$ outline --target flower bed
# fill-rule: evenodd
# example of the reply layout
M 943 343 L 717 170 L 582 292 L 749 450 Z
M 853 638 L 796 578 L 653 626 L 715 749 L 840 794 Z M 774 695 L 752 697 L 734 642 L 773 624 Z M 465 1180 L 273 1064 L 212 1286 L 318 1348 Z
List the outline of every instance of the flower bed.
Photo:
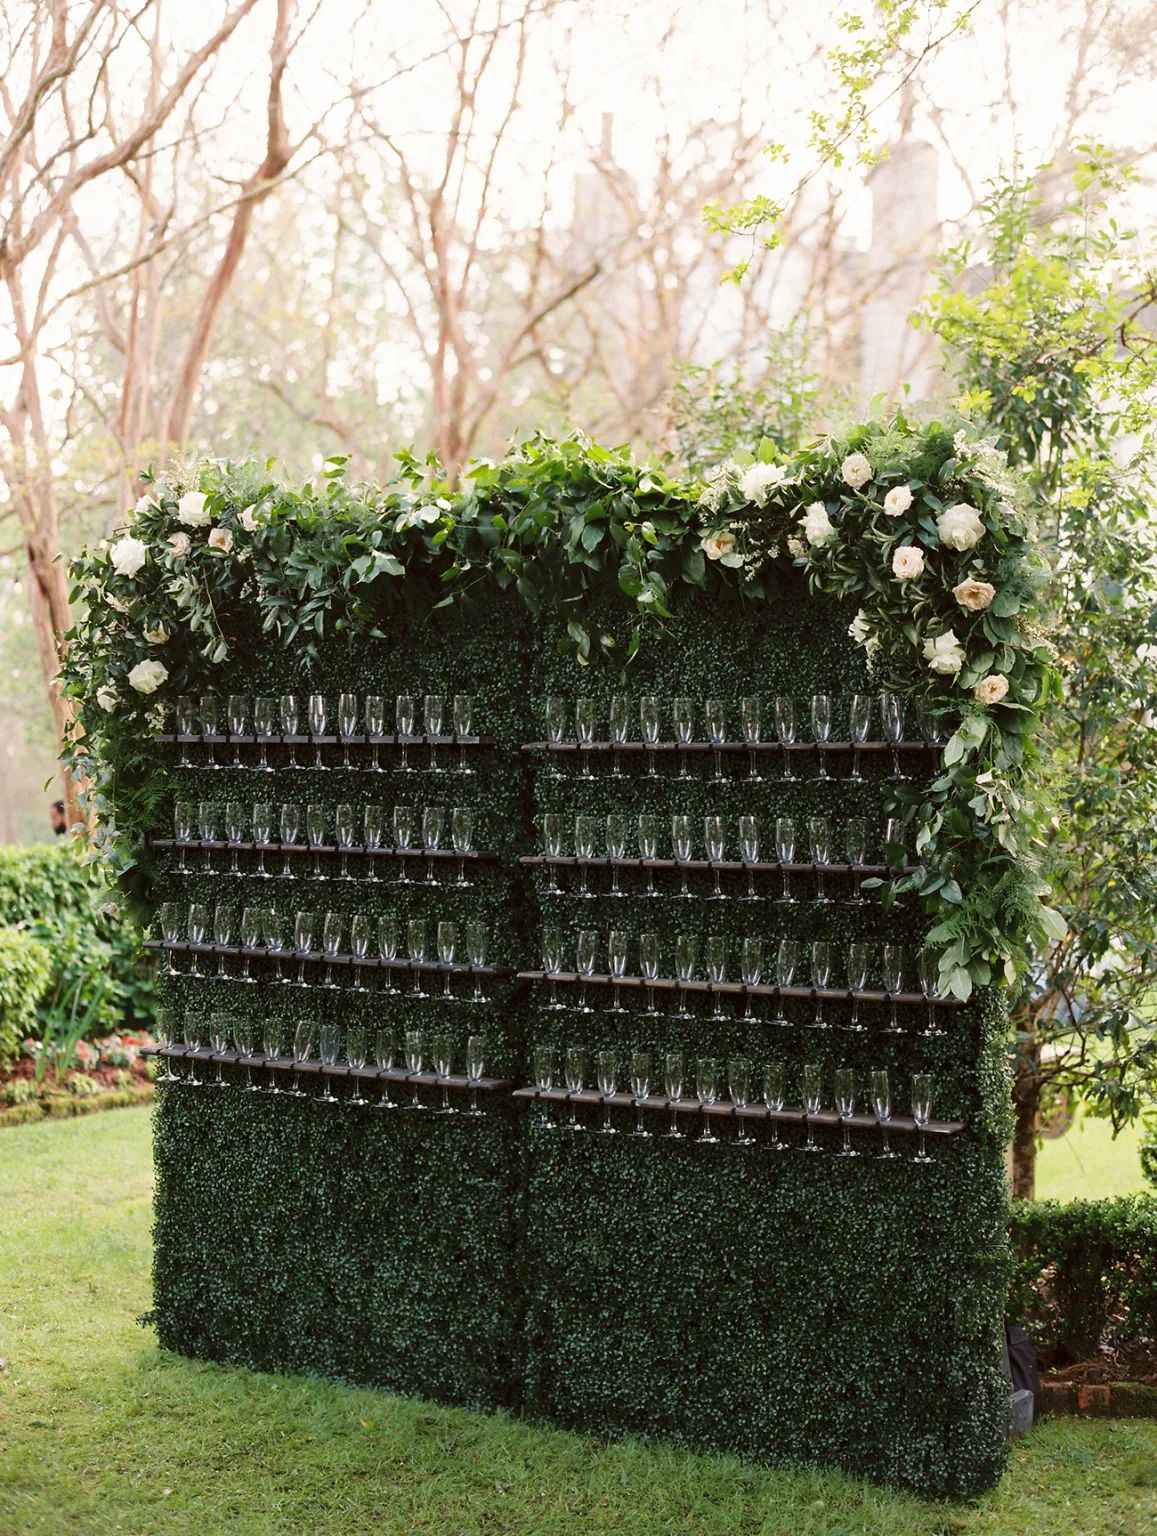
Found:
M 18 1061 L 0 1073 L 0 1128 L 45 1118 L 80 1114 L 142 1102 L 151 1097 L 154 1068 L 140 1053 L 142 1047 L 153 1043 L 147 1033 L 128 1033 L 110 1036 L 96 1043 L 79 1041 L 72 1050 L 70 1063 L 64 1066 L 52 1059 L 58 1052 L 31 1038 L 24 1040 Z

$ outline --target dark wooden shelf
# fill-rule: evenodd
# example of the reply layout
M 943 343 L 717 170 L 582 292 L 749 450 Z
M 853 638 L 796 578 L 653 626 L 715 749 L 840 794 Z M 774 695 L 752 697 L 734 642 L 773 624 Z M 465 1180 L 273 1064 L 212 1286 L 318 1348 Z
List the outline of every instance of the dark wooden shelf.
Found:
M 917 872 L 921 866 L 914 865 L 892 866 L 880 864 L 851 865 L 844 863 L 818 865 L 813 862 L 783 864 L 763 861 L 748 864 L 741 861 L 727 860 L 715 863 L 705 860 L 690 860 L 683 862 L 671 859 L 611 858 L 604 856 L 580 857 L 576 856 L 539 854 L 521 856 L 520 863 L 527 866 L 544 865 L 555 867 L 607 867 L 661 871 L 718 871 L 722 873 L 799 874 L 821 871 L 824 875 L 890 876 L 898 878 L 906 874 Z
M 473 736 L 467 737 L 418 735 L 404 738 L 393 734 L 370 736 L 363 733 L 347 738 L 336 735 L 286 735 L 278 733 L 267 736 L 219 734 L 215 735 L 165 733 L 152 738 L 159 743 L 210 746 L 263 746 L 310 747 L 317 746 L 340 747 L 391 747 L 464 748 L 469 750 L 494 749 L 497 740 L 489 736 Z
M 277 951 L 262 947 L 254 948 L 210 943 L 194 944 L 184 941 L 168 942 L 162 939 L 146 939 L 143 944 L 146 949 L 169 952 L 268 960 L 280 963 L 305 963 L 407 972 L 499 978 L 507 978 L 513 974 L 509 967 L 479 966 L 456 962 L 449 964 L 436 960 L 417 961 L 402 957 L 389 960 L 369 955 L 360 959 L 348 953 L 340 953 L 331 957 L 320 951 L 310 951 L 305 955 L 290 947 Z M 217 979 L 211 976 L 203 976 L 204 980 Z
M 307 843 L 286 844 L 278 841 L 262 844 L 249 841 L 234 843 L 225 840 L 203 841 L 199 839 L 149 838 L 149 845 L 155 848 L 210 852 L 222 851 L 252 852 L 270 855 L 314 855 L 331 856 L 344 854 L 361 858 L 406 859 L 426 858 L 436 861 L 494 862 L 498 855 L 485 851 L 456 852 L 451 848 L 428 849 L 416 847 L 403 850 L 395 848 L 371 848 L 358 844 L 347 848 L 332 844 L 314 846 Z
M 664 1096 L 651 1096 L 641 1101 L 626 1093 L 604 1096 L 593 1089 L 572 1093 L 565 1089 L 546 1090 L 534 1087 L 518 1087 L 511 1096 L 518 1101 L 598 1106 L 607 1105 L 613 1108 L 635 1109 L 637 1102 L 644 1111 L 665 1112 L 714 1118 L 774 1121 L 803 1128 L 807 1124 L 820 1128 L 840 1128 L 845 1124 L 852 1130 L 881 1131 L 881 1126 L 874 1116 L 855 1115 L 843 1120 L 834 1110 L 824 1110 L 808 1117 L 801 1108 L 787 1107 L 775 1112 L 762 1105 L 752 1104 L 740 1107 L 723 1100 L 707 1105 L 696 1099 L 671 1100 Z M 929 1121 L 923 1129 L 929 1136 L 948 1137 L 959 1135 L 966 1127 L 962 1121 Z M 887 1130 L 906 1134 L 918 1133 L 919 1128 L 911 1117 L 897 1116 L 888 1121 Z
M 742 741 L 727 741 L 717 746 L 710 742 L 696 741 L 685 744 L 664 740 L 651 745 L 638 740 L 619 743 L 596 741 L 586 744 L 568 740 L 561 742 L 540 741 L 522 744 L 521 752 L 542 752 L 566 754 L 585 753 L 644 753 L 701 755 L 710 753 L 741 754 L 751 752 L 760 754 L 807 753 L 824 753 L 849 754 L 856 750 L 862 753 L 919 752 L 938 752 L 943 744 L 923 741 L 904 741 L 893 748 L 891 744 L 879 741 L 867 741 L 858 745 L 848 741 L 832 741 L 825 743 L 798 741 L 786 744 L 775 741 L 762 741 L 750 744 Z
M 235 1050 L 215 1052 L 209 1048 L 196 1048 L 182 1045 L 142 1047 L 139 1055 L 292 1072 L 309 1075 L 441 1088 L 445 1087 L 453 1091 L 474 1091 L 490 1093 L 508 1093 L 513 1087 L 512 1081 L 485 1077 L 475 1080 L 460 1074 L 452 1074 L 444 1078 L 432 1072 L 410 1073 L 403 1068 L 350 1067 L 348 1063 L 329 1065 L 315 1059 L 299 1062 L 290 1057 L 249 1056 Z
M 713 982 L 695 979 L 684 982 L 668 977 L 651 980 L 638 976 L 615 977 L 602 973 L 584 977 L 576 973 L 546 973 L 537 969 L 517 972 L 518 981 L 545 982 L 566 986 L 587 985 L 605 988 L 612 987 L 634 990 L 649 988 L 664 992 L 685 991 L 689 993 L 737 997 L 848 1001 L 887 1003 L 909 1006 L 934 1004 L 938 1008 L 958 1009 L 966 1006 L 955 998 L 926 999 L 921 993 L 904 992 L 893 994 L 878 990 L 820 989 L 804 986 L 779 987 L 773 984 L 747 985 L 741 982 Z

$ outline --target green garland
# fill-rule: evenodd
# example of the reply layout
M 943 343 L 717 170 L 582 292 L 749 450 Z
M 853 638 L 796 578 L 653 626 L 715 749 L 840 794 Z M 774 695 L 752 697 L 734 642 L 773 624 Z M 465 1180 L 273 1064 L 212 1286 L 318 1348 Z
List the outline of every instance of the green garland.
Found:
M 896 807 L 913 826 L 922 869 L 884 892 L 886 901 L 914 889 L 933 921 L 944 989 L 962 998 L 995 979 L 1012 981 L 1044 942 L 1063 933 L 1062 919 L 1046 906 L 1027 843 L 1034 817 L 1033 734 L 1042 709 L 1061 692 L 1052 652 L 1033 615 L 1041 572 L 1018 485 L 993 445 L 963 428 L 910 424 L 899 416 L 814 444 L 781 461 L 771 443 L 718 467 L 703 484 L 688 484 L 589 441 L 532 439 L 501 461 L 474 464 L 463 487 L 452 492 L 433 462 L 402 455 L 400 480 L 386 487 L 347 485 L 343 458 L 327 460 L 321 487 L 283 488 L 260 465 L 207 465 L 188 475 L 156 479 L 129 515 L 124 533 L 75 562 L 73 598 L 86 610 L 70 637 L 62 685 L 79 709 L 71 765 L 90 779 L 103 848 L 142 896 L 142 839 L 164 792 L 148 737 L 163 729 L 177 697 L 224 677 L 232 632 L 258 630 L 312 668 L 324 639 L 337 634 L 381 638 L 390 619 L 483 602 L 491 588 L 515 589 L 533 616 L 561 610 L 579 663 L 628 667 L 652 625 L 677 629 L 679 590 L 734 591 L 753 603 L 775 603 L 787 566 L 803 569 L 813 591 L 859 602 L 852 636 L 866 647 L 876 679 L 926 711 L 947 737 L 941 775 L 926 789 L 896 792 Z M 588 622 L 589 611 L 614 592 L 634 615 L 627 643 Z

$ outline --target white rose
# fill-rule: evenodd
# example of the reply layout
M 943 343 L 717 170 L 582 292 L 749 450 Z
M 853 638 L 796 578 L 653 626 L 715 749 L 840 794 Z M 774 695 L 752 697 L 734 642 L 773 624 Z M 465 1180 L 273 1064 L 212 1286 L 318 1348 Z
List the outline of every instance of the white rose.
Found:
M 157 645 L 166 643 L 170 637 L 168 630 L 162 625 L 152 629 L 148 629 L 144 631 L 145 640 L 152 644 Z
M 915 546 L 898 546 L 893 553 L 892 570 L 898 580 L 905 581 L 917 578 L 924 572 L 925 564 L 922 551 Z
M 250 508 L 246 508 L 239 514 L 239 521 L 242 527 L 248 532 L 255 532 L 260 525 L 254 509 Z
M 130 578 L 134 577 L 147 560 L 148 550 L 146 544 L 141 540 L 131 536 L 125 536 L 112 545 L 109 552 L 109 560 L 118 574 Z
M 942 675 L 956 675 L 964 665 L 965 653 L 954 631 L 950 629 L 937 637 L 925 640 L 923 647 L 923 654 L 931 670 Z
M 133 511 L 134 515 L 139 516 L 152 509 L 154 504 L 153 499 L 149 494 L 143 494 L 134 505 Z
M 733 552 L 736 545 L 736 539 L 734 534 L 726 530 L 720 530 L 706 536 L 702 539 L 700 547 L 709 560 L 717 561 Z
M 154 692 L 164 683 L 168 676 L 168 671 L 159 661 L 145 660 L 138 663 L 128 674 L 128 682 L 137 692 L 148 695 Z
M 953 594 L 960 606 L 968 610 L 976 612 L 986 609 L 990 606 L 996 594 L 996 588 L 989 583 L 974 579 L 966 579 L 953 588 Z
M 104 711 L 111 713 L 116 707 L 118 700 L 117 692 L 109 686 L 103 686 L 97 690 L 95 697 L 98 704 Z
M 815 547 L 822 547 L 835 537 L 836 531 L 830 519 L 824 503 L 818 501 L 809 505 L 805 510 L 802 520 L 804 534 L 809 544 Z
M 1009 687 L 1008 678 L 1001 674 L 990 674 L 979 682 L 975 687 L 973 691 L 974 698 L 983 705 L 990 705 L 1000 702 L 1007 694 Z
M 782 466 L 762 463 L 754 463 L 743 472 L 739 482 L 739 488 L 744 499 L 760 507 L 765 506 L 770 490 L 784 482 L 786 471 Z
M 183 557 L 188 555 L 191 547 L 191 543 L 189 535 L 183 532 L 177 532 L 169 536 L 168 543 L 176 557 Z
M 943 545 L 959 551 L 965 551 L 974 547 L 984 535 L 984 526 L 978 510 L 967 504 L 957 504 L 946 509 L 938 518 L 937 527 L 940 540 Z
M 913 502 L 912 492 L 907 485 L 900 485 L 892 488 L 886 495 L 884 499 L 884 510 L 887 515 L 893 517 L 899 517 L 909 510 Z
M 848 633 L 855 643 L 862 645 L 866 644 L 871 636 L 871 632 L 866 613 L 861 609 L 857 613 L 848 629 Z
M 860 488 L 872 478 L 873 471 L 869 460 L 861 453 L 853 453 L 844 460 L 841 466 L 841 476 L 845 483 L 855 490 Z
M 233 549 L 233 534 L 229 529 L 215 528 L 209 533 L 207 542 L 209 547 L 227 554 Z
M 797 537 L 793 536 L 789 536 L 786 541 L 786 546 L 789 552 L 794 558 L 801 559 L 805 557 L 806 553 L 806 549 L 804 543 Z
M 204 527 L 210 522 L 210 515 L 205 506 L 207 498 L 204 493 L 192 491 L 182 496 L 178 503 L 177 520 L 189 527 Z

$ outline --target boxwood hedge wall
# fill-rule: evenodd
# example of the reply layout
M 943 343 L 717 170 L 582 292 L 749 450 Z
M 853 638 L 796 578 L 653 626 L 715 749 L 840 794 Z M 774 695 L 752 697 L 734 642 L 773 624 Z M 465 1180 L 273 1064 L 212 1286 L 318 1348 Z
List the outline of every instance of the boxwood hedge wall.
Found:
M 886 1043 L 876 1026 L 861 1038 L 749 1023 L 544 1013 L 539 991 L 512 984 L 493 989 L 485 1010 L 184 979 L 165 984 L 176 1009 L 279 1010 L 288 1032 L 299 1008 L 365 1009 L 379 1023 L 456 1030 L 460 1053 L 484 1012 L 489 1072 L 524 1082 L 536 1043 L 636 1046 L 718 1056 L 784 1057 L 797 1103 L 802 1062 L 823 1062 L 828 1103 L 835 1065 L 893 1068 L 898 1112 L 906 1112 L 909 1072 L 933 1072 L 936 1117 L 965 1119 L 966 1134 L 933 1148 L 933 1165 L 878 1161 L 872 1135 L 857 1160 L 564 1132 L 493 1098 L 483 1122 L 358 1111 L 253 1095 L 169 1089 L 157 1106 L 156 1320 L 163 1344 L 188 1353 L 268 1368 L 305 1369 L 476 1406 L 505 1405 L 594 1433 L 643 1432 L 760 1458 L 825 1461 L 936 1493 L 971 1493 L 994 1483 L 1003 1467 L 1008 1413 L 999 1342 L 1008 1269 L 1001 1154 L 1006 1128 L 1002 1014 L 990 995 L 946 1016 L 946 1038 Z M 485 914 L 496 962 L 536 968 L 541 924 L 660 931 L 669 975 L 674 934 L 683 927 L 731 936 L 733 977 L 742 933 L 762 933 L 769 957 L 784 927 L 778 906 L 546 897 L 516 859 L 538 845 L 541 813 L 676 811 L 723 814 L 733 857 L 738 814 L 758 813 L 768 845 L 775 814 L 867 815 L 878 841 L 882 786 L 747 784 L 709 787 L 705 758 L 696 785 L 554 777 L 517 750 L 542 734 L 543 694 L 658 693 L 666 711 L 675 693 L 726 698 L 735 730 L 739 696 L 793 693 L 801 712 L 820 687 L 841 697 L 867 682 L 846 634 L 850 614 L 798 588 L 760 609 L 685 601 L 676 637 L 651 639 L 624 679 L 585 672 L 550 625 L 535 627 L 514 602 L 493 593 L 485 613 L 400 628 L 384 642 L 329 643 L 319 674 L 304 680 L 290 656 L 252 644 L 221 686 L 235 692 L 473 693 L 476 728 L 500 743 L 460 799 L 450 780 L 341 774 L 171 771 L 171 797 L 475 805 L 477 845 L 501 854 L 473 892 L 409 891 L 403 908 L 391 888 L 157 875 L 156 899 L 252 902 L 431 918 Z M 920 919 L 912 907 L 886 915 L 804 903 L 791 909 L 790 932 L 803 939 L 895 936 L 915 947 Z M 619 616 L 586 616 L 612 633 Z

